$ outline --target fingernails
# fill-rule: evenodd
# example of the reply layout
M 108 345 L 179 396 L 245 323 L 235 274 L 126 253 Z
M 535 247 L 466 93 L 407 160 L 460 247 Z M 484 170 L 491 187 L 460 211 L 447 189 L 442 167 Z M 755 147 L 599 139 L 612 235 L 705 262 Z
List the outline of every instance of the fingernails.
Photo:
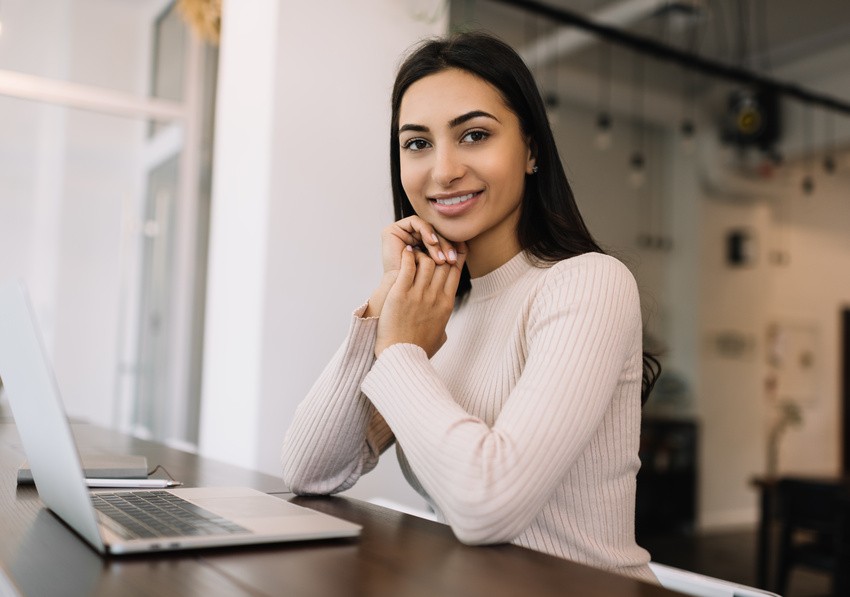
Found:
M 436 243 L 438 242 L 438 238 L 435 233 L 434 235 L 432 232 L 431 239 L 432 237 L 432 242 Z
M 444 260 L 445 260 L 445 256 L 443 252 L 442 251 L 438 251 L 438 255 L 439 259 Z
M 457 257 L 456 253 L 454 250 L 450 250 L 448 256 L 449 254 L 449 260 L 451 261 L 455 261 Z
M 410 252 L 413 252 L 413 247 L 410 245 L 406 245 L 406 250 Z

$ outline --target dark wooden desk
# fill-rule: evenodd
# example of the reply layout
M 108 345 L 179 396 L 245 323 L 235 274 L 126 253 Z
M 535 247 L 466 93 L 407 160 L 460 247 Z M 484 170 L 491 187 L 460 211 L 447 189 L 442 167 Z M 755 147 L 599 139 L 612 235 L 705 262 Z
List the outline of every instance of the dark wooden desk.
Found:
M 584 597 L 661 597 L 679 593 L 510 545 L 470 548 L 459 543 L 446 526 L 347 498 L 295 498 L 293 502 L 364 525 L 360 539 L 307 542 L 248 548 L 233 548 L 114 558 L 101 557 L 42 506 L 34 487 L 16 487 L 15 476 L 23 455 L 13 423 L 0 423 L 0 564 L 25 596 L 199 595 L 302 596 L 465 596 L 572 595 Z M 147 455 L 150 465 L 161 464 L 187 485 L 247 485 L 291 500 L 279 479 L 209 460 L 157 444 L 86 425 L 74 425 L 80 450 L 96 450 Z

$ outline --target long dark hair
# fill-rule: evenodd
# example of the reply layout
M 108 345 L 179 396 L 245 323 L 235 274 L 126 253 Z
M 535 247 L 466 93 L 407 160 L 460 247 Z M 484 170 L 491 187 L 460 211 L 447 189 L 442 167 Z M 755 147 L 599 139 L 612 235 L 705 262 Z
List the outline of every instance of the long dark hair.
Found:
M 519 55 L 508 45 L 494 36 L 479 32 L 463 32 L 444 38 L 426 40 L 419 45 L 400 66 L 392 92 L 390 146 L 391 180 L 395 218 L 400 219 L 416 214 L 401 184 L 399 133 L 399 112 L 402 99 L 409 86 L 422 78 L 450 68 L 466 71 L 488 82 L 500 92 L 505 103 L 517 115 L 523 135 L 529 140 L 538 172 L 525 178 L 525 188 L 517 230 L 518 243 L 530 256 L 543 263 L 551 263 L 589 252 L 604 253 L 587 228 L 579 211 L 560 158 L 544 105 L 533 76 Z M 661 369 L 656 357 L 644 352 L 644 369 L 641 399 L 644 404 Z M 466 294 L 471 287 L 469 271 L 465 266 L 458 289 L 458 297 Z

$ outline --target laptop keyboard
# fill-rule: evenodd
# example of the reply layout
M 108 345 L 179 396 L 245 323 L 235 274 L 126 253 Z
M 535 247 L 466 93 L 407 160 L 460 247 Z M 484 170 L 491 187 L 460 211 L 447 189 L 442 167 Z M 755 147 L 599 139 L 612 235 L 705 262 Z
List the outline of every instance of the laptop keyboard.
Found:
M 213 535 L 248 533 L 247 529 L 189 502 L 166 491 L 142 491 L 136 492 L 101 493 L 91 494 L 94 507 L 101 515 L 101 521 L 113 530 L 127 538 L 146 538 Z

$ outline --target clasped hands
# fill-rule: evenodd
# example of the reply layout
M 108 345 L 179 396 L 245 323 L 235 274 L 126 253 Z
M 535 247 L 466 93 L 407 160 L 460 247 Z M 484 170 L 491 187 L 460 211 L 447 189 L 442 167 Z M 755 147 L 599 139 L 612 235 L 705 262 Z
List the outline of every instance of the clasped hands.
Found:
M 454 306 L 455 295 L 466 256 L 466 243 L 452 243 L 439 236 L 432 226 L 417 216 L 411 216 L 394 223 L 382 231 L 382 257 L 384 272 L 381 282 L 370 298 L 364 317 L 379 316 L 375 353 L 377 358 L 385 348 L 397 343 L 411 343 L 422 347 L 430 359 L 446 341 L 445 328 Z

